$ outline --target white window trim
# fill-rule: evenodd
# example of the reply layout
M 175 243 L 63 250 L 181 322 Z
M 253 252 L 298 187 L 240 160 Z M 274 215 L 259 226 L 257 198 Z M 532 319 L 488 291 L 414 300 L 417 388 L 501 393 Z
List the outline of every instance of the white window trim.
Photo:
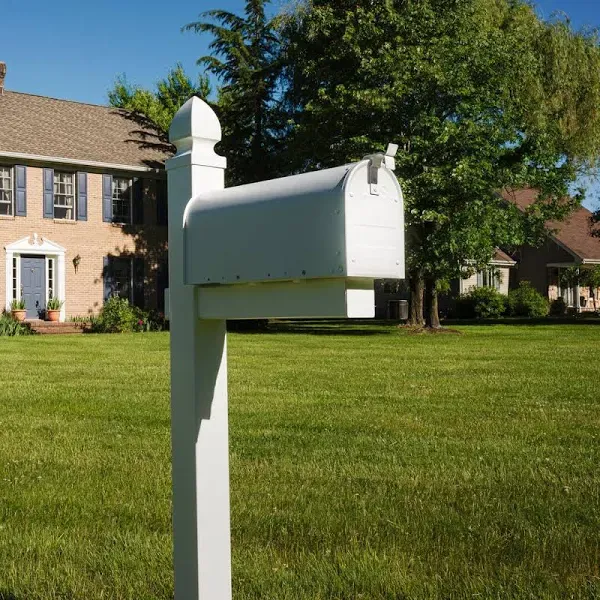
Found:
M 8 312 L 12 299 L 12 270 L 13 258 L 17 258 L 17 289 L 20 290 L 21 255 L 46 256 L 46 271 L 45 280 L 46 286 L 45 295 L 47 304 L 48 298 L 48 258 L 54 259 L 54 275 L 57 297 L 64 301 L 60 314 L 60 321 L 65 321 L 66 311 L 65 258 L 66 250 L 61 246 L 34 233 L 32 236 L 25 237 L 10 244 L 5 247 L 6 255 L 5 259 L 6 273 L 5 305 Z

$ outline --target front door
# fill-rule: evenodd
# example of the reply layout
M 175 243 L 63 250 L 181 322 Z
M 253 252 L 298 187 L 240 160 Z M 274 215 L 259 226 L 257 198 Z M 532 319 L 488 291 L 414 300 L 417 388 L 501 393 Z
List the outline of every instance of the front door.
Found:
M 41 318 L 42 313 L 45 309 L 45 256 L 25 256 L 21 255 L 21 297 L 25 301 L 26 309 L 26 318 L 30 319 Z

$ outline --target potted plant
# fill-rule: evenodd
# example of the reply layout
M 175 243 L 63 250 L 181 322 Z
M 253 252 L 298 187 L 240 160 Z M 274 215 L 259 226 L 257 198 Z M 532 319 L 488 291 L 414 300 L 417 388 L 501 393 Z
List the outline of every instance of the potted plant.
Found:
M 10 306 L 11 308 L 11 313 L 14 319 L 18 321 L 24 321 L 26 316 L 26 307 L 24 299 L 13 299 Z
M 48 321 L 59 321 L 61 308 L 64 302 L 56 298 L 51 297 L 47 302 L 46 311 L 46 317 Z

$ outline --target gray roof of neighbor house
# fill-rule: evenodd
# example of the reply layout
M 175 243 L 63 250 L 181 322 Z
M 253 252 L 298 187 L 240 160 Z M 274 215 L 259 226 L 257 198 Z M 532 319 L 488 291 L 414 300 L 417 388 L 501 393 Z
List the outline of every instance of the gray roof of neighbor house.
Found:
M 516 265 L 516 261 L 510 256 L 499 248 L 496 248 L 494 255 L 491 262 L 502 263 L 507 263 L 511 265 Z
M 600 261 L 600 228 L 592 222 L 592 213 L 584 207 L 580 207 L 562 222 L 549 221 L 546 225 L 554 239 L 569 252 L 584 262 L 589 261 Z M 505 190 L 502 195 L 506 199 L 516 204 L 519 208 L 524 209 L 534 203 L 538 197 L 538 191 L 530 188 L 515 190 Z
M 137 122 L 125 111 L 111 107 L 87 104 L 16 92 L 5 91 L 0 97 L 0 155 L 23 155 L 58 159 L 62 162 L 75 161 L 80 164 L 126 166 L 137 168 L 164 168 L 164 161 L 170 155 L 163 149 L 147 146 L 158 141 L 151 132 Z

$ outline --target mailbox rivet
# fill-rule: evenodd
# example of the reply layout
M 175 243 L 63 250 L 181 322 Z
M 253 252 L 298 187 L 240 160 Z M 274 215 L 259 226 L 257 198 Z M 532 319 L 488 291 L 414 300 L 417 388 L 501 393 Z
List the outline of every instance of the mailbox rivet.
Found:
M 400 262 L 398 259 L 396 262 L 396 265 L 399 265 L 400 263 Z
M 240 275 L 236 275 L 236 279 L 239 280 L 240 279 Z
M 302 275 L 306 275 L 306 270 L 302 270 Z
M 338 269 L 338 270 L 340 273 L 343 272 L 344 269 L 343 266 L 339 266 Z

